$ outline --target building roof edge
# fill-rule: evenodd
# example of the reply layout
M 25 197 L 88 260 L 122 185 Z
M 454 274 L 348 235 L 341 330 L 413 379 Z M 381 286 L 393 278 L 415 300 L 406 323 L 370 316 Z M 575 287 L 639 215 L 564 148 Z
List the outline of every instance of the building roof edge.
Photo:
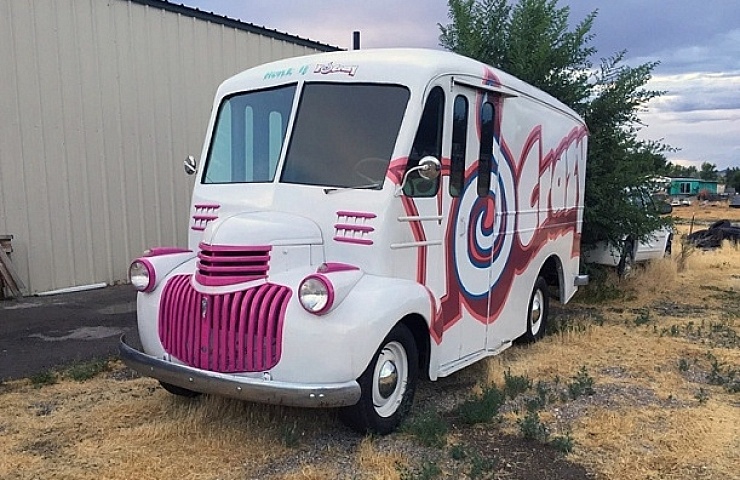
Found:
M 262 35 L 270 37 L 278 40 L 290 42 L 298 45 L 326 52 L 341 50 L 341 48 L 327 44 L 311 40 L 250 23 L 211 12 L 207 12 L 199 9 L 181 4 L 172 3 L 166 0 L 124 0 L 131 2 L 164 10 L 215 23 L 240 30 Z

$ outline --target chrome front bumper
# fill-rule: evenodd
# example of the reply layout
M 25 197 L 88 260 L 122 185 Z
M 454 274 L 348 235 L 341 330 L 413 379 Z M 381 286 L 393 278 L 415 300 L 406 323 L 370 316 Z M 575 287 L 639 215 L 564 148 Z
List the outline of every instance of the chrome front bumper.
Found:
M 336 407 L 354 405 L 359 401 L 361 393 L 359 384 L 355 381 L 333 384 L 311 384 L 279 382 L 260 378 L 252 378 L 202 370 L 156 358 L 129 346 L 125 341 L 125 336 L 121 336 L 119 344 L 120 357 L 125 364 L 142 375 L 146 376 L 193 391 L 222 396 L 253 402 L 302 407 Z

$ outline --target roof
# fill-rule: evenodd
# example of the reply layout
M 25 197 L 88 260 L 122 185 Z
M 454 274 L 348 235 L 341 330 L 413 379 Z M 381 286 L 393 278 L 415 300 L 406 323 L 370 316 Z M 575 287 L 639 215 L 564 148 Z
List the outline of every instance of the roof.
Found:
M 431 79 L 446 75 L 453 75 L 464 84 L 500 86 L 502 91 L 515 95 L 526 95 L 568 114 L 579 122 L 584 122 L 575 112 L 557 99 L 509 74 L 475 60 L 447 51 L 412 48 L 381 48 L 373 49 L 327 52 L 279 60 L 253 67 L 226 80 L 219 89 L 219 97 L 253 88 L 264 88 L 306 79 L 313 81 L 344 82 L 367 82 L 398 83 L 423 90 Z
M 691 182 L 712 183 L 719 183 L 719 181 L 717 180 L 707 180 L 699 178 L 689 177 L 670 177 L 670 180 L 673 182 L 679 181 L 684 182 Z
M 195 18 L 240 30 L 265 36 L 279 40 L 293 43 L 302 46 L 326 52 L 342 50 L 338 47 L 303 38 L 286 33 L 231 18 L 184 5 L 172 3 L 165 0 L 130 0 L 132 2 Z

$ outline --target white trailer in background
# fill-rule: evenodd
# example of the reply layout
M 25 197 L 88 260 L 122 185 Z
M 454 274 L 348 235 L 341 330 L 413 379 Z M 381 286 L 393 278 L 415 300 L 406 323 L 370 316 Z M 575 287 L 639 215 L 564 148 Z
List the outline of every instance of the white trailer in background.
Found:
M 131 281 L 138 289 L 138 324 L 142 351 L 121 342 L 122 359 L 141 373 L 157 378 L 168 391 L 185 396 L 203 392 L 261 402 L 312 407 L 340 407 L 344 421 L 357 430 L 384 433 L 394 430 L 410 407 L 419 373 L 434 380 L 504 350 L 517 340 L 534 341 L 545 332 L 550 296 L 566 303 L 587 277 L 579 274 L 587 137 L 585 122 L 558 100 L 499 70 L 451 53 L 408 49 L 337 52 L 290 59 L 250 69 L 223 82 L 217 93 L 193 192 L 188 249 L 154 248 L 131 265 Z

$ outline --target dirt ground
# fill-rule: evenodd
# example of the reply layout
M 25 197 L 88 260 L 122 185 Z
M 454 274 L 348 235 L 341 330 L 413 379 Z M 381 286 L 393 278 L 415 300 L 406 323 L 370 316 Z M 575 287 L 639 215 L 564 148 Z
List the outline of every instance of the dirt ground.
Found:
M 620 479 L 739 479 L 740 457 L 740 248 L 726 244 L 721 250 L 702 252 L 675 244 L 672 257 L 640 268 L 626 282 L 609 275 L 599 288 L 585 288 L 566 306 L 552 305 L 550 335 L 533 346 L 516 347 L 440 381 L 421 383 L 411 417 L 398 433 L 379 438 L 358 436 L 341 425 L 332 411 L 263 406 L 210 397 L 187 400 L 170 396 L 151 379 L 139 378 L 116 361 L 87 364 L 0 384 L 0 479 L 68 478 L 299 479 Z M 680 233 L 693 214 L 696 224 L 726 218 L 740 223 L 740 209 L 696 205 L 677 208 L 673 213 L 682 217 Z M 506 399 L 492 418 L 473 424 L 467 420 L 462 405 L 481 405 L 493 386 L 506 394 Z

